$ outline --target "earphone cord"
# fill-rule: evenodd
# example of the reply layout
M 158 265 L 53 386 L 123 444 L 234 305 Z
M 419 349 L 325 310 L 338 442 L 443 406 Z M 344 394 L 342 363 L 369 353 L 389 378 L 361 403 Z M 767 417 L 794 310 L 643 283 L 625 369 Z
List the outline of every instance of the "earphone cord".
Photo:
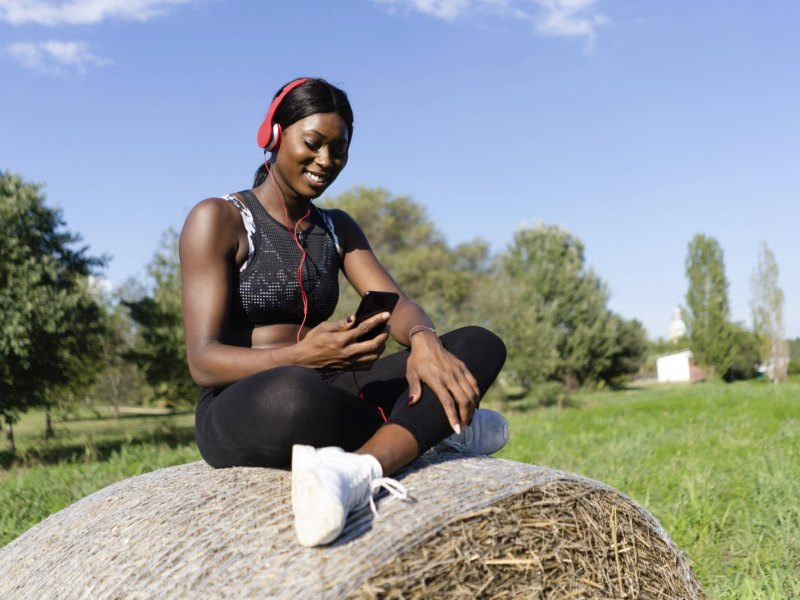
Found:
M 298 330 L 296 339 L 298 343 L 301 341 L 301 333 L 307 319 L 308 313 L 308 297 L 303 285 L 302 274 L 306 260 L 307 254 L 304 248 L 298 238 L 298 229 L 300 225 L 305 219 L 309 217 L 311 210 L 310 206 L 307 211 L 295 224 L 293 228 L 289 226 L 290 222 L 288 213 L 288 209 L 282 195 L 279 192 L 274 176 L 267 165 L 268 175 L 271 175 L 273 190 L 276 196 L 280 201 L 285 214 L 286 226 L 301 254 L 301 259 L 297 271 L 297 278 L 303 305 L 303 318 Z M 265 167 L 266 165 L 266 152 L 265 154 Z
M 309 217 L 311 211 L 310 206 L 306 213 L 296 222 L 293 228 L 289 226 L 290 221 L 288 213 L 288 209 L 282 195 L 279 192 L 275 178 L 268 166 L 265 153 L 264 163 L 268 173 L 269 178 L 271 175 L 273 190 L 275 195 L 280 201 L 284 211 L 287 228 L 292 236 L 294 241 L 301 253 L 301 260 L 297 272 L 297 277 L 303 304 L 303 319 L 297 333 L 297 341 L 299 344 L 301 333 L 307 319 L 308 311 L 308 298 L 302 280 L 302 271 L 306 260 L 307 254 L 298 238 L 298 229 L 303 220 Z M 366 400 L 363 392 L 357 380 L 355 370 L 352 374 L 355 385 L 358 390 L 358 394 L 361 400 Z M 383 422 L 387 422 L 387 418 L 381 406 L 376 403 L 375 407 Z
M 353 379 L 355 385 L 358 390 L 358 396 L 362 401 L 366 401 L 364 394 L 357 380 L 356 373 L 355 371 L 351 371 Z M 374 405 L 381 418 L 384 423 L 388 420 L 381 406 L 375 402 Z

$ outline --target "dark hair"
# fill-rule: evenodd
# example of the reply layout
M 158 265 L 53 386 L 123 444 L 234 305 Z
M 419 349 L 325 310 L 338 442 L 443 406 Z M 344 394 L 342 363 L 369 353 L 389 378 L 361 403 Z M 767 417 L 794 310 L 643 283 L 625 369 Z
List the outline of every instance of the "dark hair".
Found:
M 344 120 L 351 141 L 353 133 L 353 112 L 346 93 L 323 79 L 317 78 L 312 78 L 301 84 L 286 95 L 275 112 L 273 118 L 273 122 L 279 124 L 283 130 L 300 120 L 311 115 L 322 113 L 336 113 Z M 266 165 L 261 164 L 255 174 L 253 187 L 260 185 L 267 177 L 268 172 Z M 279 89 L 272 100 L 278 96 L 287 84 Z

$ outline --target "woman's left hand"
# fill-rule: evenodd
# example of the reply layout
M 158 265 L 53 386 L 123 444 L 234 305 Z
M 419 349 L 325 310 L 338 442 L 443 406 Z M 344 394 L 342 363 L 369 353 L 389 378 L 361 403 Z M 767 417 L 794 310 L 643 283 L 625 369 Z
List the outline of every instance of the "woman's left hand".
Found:
M 456 433 L 463 431 L 463 427 L 471 422 L 479 396 L 479 388 L 476 380 L 464 363 L 444 348 L 436 335 L 428 332 L 419 332 L 412 337 L 411 351 L 407 363 L 406 377 L 409 384 L 409 404 L 415 404 L 421 399 L 423 382 L 427 385 L 441 402 L 451 426 Z

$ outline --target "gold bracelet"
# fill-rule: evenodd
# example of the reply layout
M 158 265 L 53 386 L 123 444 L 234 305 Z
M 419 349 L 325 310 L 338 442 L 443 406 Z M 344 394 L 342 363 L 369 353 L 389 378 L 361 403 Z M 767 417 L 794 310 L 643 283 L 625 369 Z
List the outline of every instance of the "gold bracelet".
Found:
M 435 335 L 438 335 L 436 329 L 426 326 L 422 325 L 418 325 L 413 327 L 409 330 L 408 336 L 409 342 L 412 336 L 422 331 L 427 331 Z

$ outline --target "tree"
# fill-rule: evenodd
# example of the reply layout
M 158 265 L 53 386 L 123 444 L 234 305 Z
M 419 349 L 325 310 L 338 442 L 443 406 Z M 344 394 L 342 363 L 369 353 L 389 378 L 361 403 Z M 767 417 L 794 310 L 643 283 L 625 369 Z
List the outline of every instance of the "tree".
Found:
M 19 413 L 33 406 L 49 405 L 59 392 L 84 385 L 92 378 L 93 343 L 102 330 L 99 307 L 89 291 L 88 275 L 104 264 L 104 259 L 87 256 L 87 247 L 75 248 L 81 237 L 65 230 L 60 210 L 46 206 L 40 186 L 24 182 L 19 176 L 0 173 L 0 275 L 0 410 L 7 425 L 7 446 L 14 450 L 13 424 Z
M 649 349 L 646 332 L 642 324 L 637 320 L 625 320 L 617 315 L 612 315 L 612 322 L 614 345 L 614 350 L 611 355 L 609 364 L 599 377 L 604 381 L 613 384 L 619 384 L 639 372 L 646 360 Z
M 788 368 L 789 374 L 800 374 L 800 338 L 796 338 L 788 341 L 790 356 L 790 360 Z
M 646 349 L 642 325 L 625 322 L 607 308 L 608 293 L 605 285 L 592 270 L 586 269 L 583 243 L 563 228 L 539 224 L 519 228 L 509 249 L 499 258 L 499 270 L 495 284 L 494 324 L 509 347 L 508 371 L 511 377 L 524 386 L 545 381 L 558 381 L 570 388 L 601 382 L 612 382 L 625 373 L 638 370 Z
M 128 358 L 133 350 L 135 342 L 135 328 L 128 309 L 125 305 L 106 296 L 103 301 L 107 326 L 105 334 L 98 344 L 100 355 L 98 362 L 101 369 L 91 390 L 90 397 L 113 407 L 118 418 L 120 406 L 128 405 L 141 405 L 147 402 L 152 394 L 149 389 L 143 373 L 137 364 Z M 124 297 L 132 298 L 143 296 L 133 291 L 136 283 L 129 282 L 114 294 L 117 298 Z
M 714 370 L 718 375 L 724 377 L 732 363 L 733 331 L 729 322 L 728 285 L 725 274 L 723 252 L 718 242 L 713 238 L 700 234 L 696 234 L 689 245 L 685 266 L 689 284 L 686 296 L 690 347 L 699 363 Z
M 760 360 L 766 365 L 769 378 L 775 383 L 781 383 L 786 379 L 789 361 L 789 347 L 785 337 L 783 315 L 784 295 L 778 284 L 779 269 L 774 255 L 764 241 L 759 248 L 758 264 L 751 277 L 752 300 L 751 305 L 754 332 L 760 337 Z
M 151 290 L 139 298 L 128 298 L 122 302 L 130 311 L 130 316 L 136 324 L 136 337 L 133 350 L 126 357 L 139 365 L 159 402 L 170 408 L 193 405 L 197 394 L 197 386 L 191 379 L 186 360 L 184 335 L 182 319 L 180 268 L 178 253 L 178 233 L 170 228 L 163 236 L 160 249 L 156 253 L 148 266 L 148 274 L 152 283 Z
M 443 236 L 430 221 L 423 207 L 407 197 L 393 196 L 385 190 L 359 187 L 324 202 L 322 206 L 340 208 L 354 218 L 364 230 L 375 253 L 397 282 L 410 297 L 422 305 L 441 331 L 474 321 L 470 316 L 473 294 L 489 271 L 488 245 L 484 241 L 476 240 L 462 244 L 453 249 L 449 248 Z M 346 314 L 354 310 L 358 300 L 348 284 L 342 280 L 342 294 L 339 313 Z
M 757 368 L 760 361 L 760 355 L 761 339 L 759 335 L 738 324 L 730 324 L 731 340 L 729 365 L 726 371 L 721 374 L 723 379 L 727 382 L 754 378 L 757 374 Z
M 78 401 L 85 399 L 90 392 L 93 384 L 102 369 L 101 358 L 102 341 L 106 338 L 108 322 L 99 296 L 91 278 L 80 276 L 75 279 L 72 293 L 63 295 L 63 304 L 60 308 L 62 315 L 62 330 L 56 341 L 52 343 L 52 357 L 36 368 L 39 377 L 43 377 L 45 393 L 43 397 L 46 417 L 45 430 L 45 437 L 52 437 L 51 407 L 57 407 L 62 414 L 75 407 Z

